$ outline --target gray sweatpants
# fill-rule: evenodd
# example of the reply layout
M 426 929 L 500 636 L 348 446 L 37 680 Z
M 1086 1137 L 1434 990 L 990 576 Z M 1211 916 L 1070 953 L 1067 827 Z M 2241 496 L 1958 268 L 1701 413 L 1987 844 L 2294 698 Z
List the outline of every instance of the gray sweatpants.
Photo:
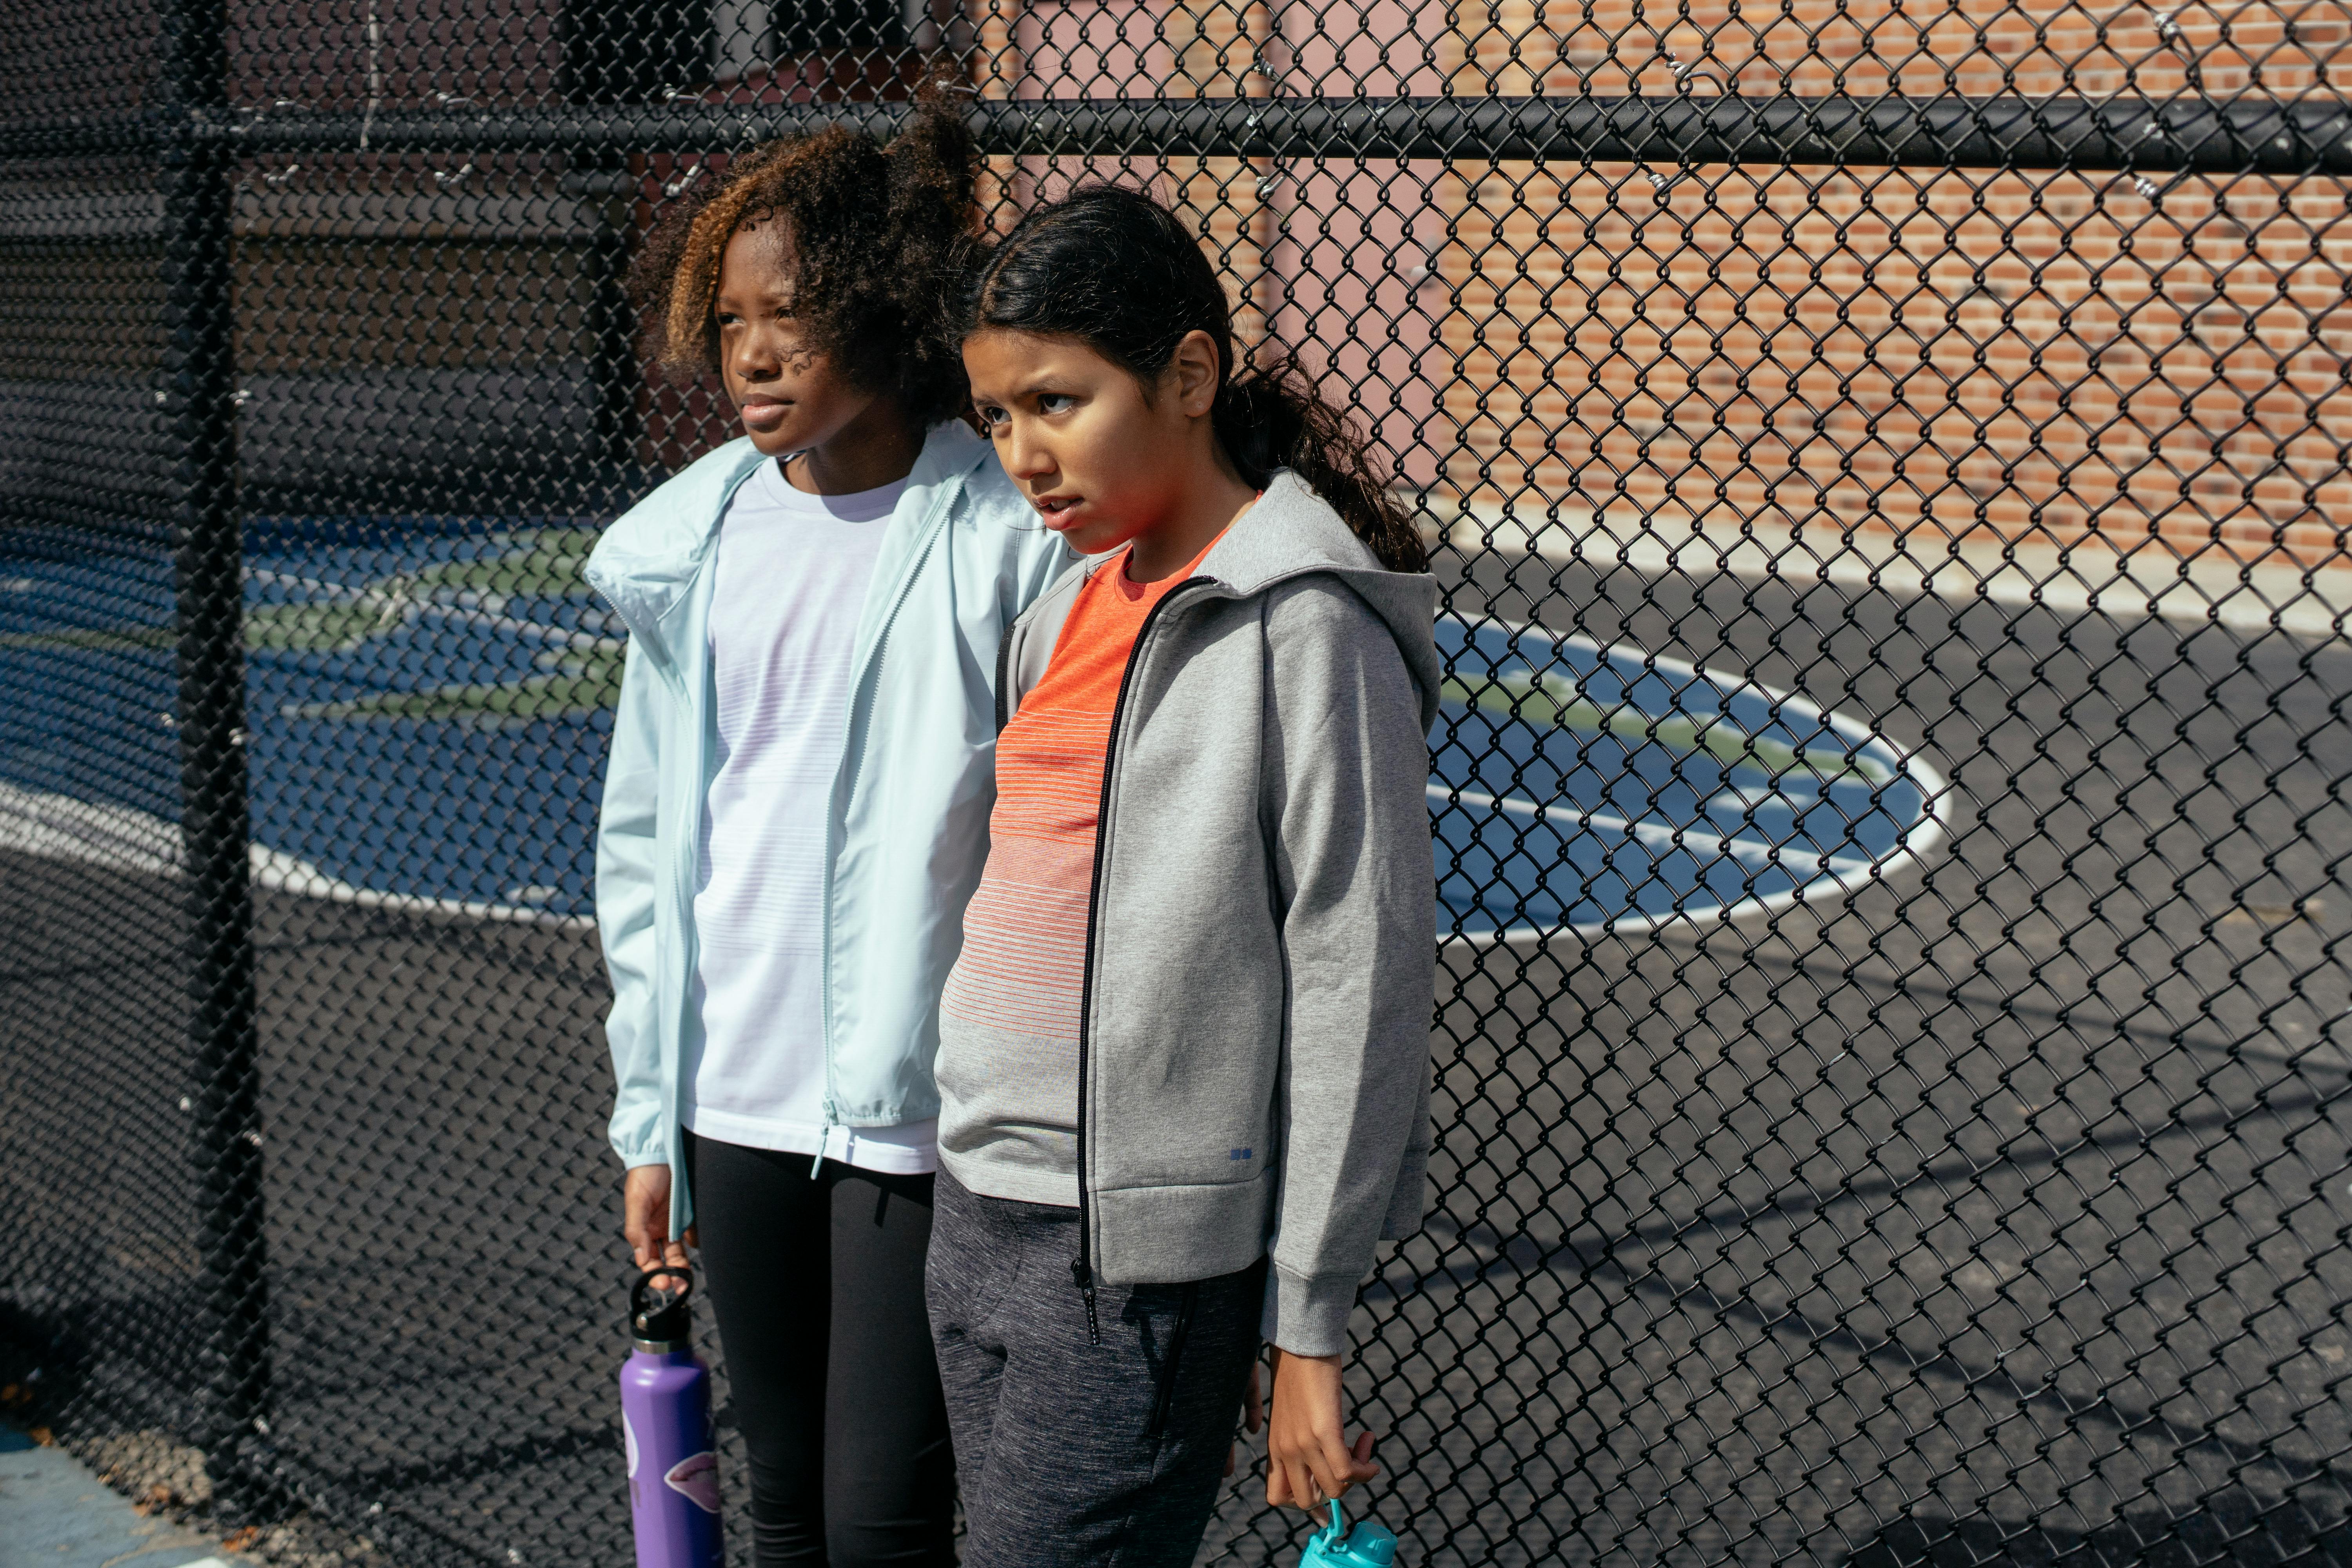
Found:
M 1219 1491 L 1223 1465 L 1237 1425 L 1249 1367 L 1257 1353 L 1266 1263 L 1196 1283 L 1097 1289 L 1101 1344 L 1091 1343 L 1082 1299 L 1070 1273 L 1078 1235 L 1076 1210 L 973 1195 L 943 1171 L 938 1177 L 926 1284 L 967 1527 L 962 1568 L 1181 1568 L 1192 1563 Z

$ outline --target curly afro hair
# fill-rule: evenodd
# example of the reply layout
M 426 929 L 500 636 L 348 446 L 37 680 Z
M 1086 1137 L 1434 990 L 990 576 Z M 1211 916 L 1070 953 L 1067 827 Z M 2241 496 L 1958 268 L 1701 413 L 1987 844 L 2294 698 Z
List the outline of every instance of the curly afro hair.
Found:
M 645 321 L 649 354 L 676 376 L 696 380 L 719 369 L 719 336 L 713 307 L 724 250 L 735 233 L 778 219 L 785 225 L 796 267 L 793 299 L 812 348 L 828 356 L 856 386 L 897 397 L 911 417 L 926 426 L 963 411 L 970 400 L 958 340 L 950 326 L 951 295 L 981 228 L 975 189 L 981 163 L 974 138 L 960 115 L 929 90 L 887 148 L 872 137 L 838 126 L 772 142 L 734 158 L 717 184 L 672 209 L 650 233 L 631 266 L 627 286 Z

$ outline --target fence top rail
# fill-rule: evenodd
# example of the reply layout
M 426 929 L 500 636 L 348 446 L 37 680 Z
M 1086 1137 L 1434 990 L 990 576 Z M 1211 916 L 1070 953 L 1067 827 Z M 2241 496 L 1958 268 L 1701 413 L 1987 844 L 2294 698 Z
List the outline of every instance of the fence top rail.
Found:
M 1573 97 L 1058 99 L 977 101 L 970 115 L 987 152 L 1008 154 L 1215 155 L 1276 158 L 1416 159 L 2086 169 L 2301 175 L 2352 174 L 2352 100 L 2342 97 L 2114 98 L 1595 95 Z M 659 105 L 356 110 L 247 109 L 0 124 L 0 158 L 20 161 L 204 143 L 245 153 L 553 150 L 595 145 L 679 152 L 719 152 L 833 121 L 886 128 L 908 112 L 906 103 L 717 104 L 680 101 Z

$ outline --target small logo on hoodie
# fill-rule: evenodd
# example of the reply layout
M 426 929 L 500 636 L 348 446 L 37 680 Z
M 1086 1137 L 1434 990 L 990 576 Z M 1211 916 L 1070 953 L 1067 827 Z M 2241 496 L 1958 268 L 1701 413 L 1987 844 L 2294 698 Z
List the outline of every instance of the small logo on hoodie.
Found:
M 1229 1160 L 1233 1162 L 1246 1162 L 1252 1158 L 1254 1151 L 1249 1148 L 1234 1148 L 1229 1151 Z

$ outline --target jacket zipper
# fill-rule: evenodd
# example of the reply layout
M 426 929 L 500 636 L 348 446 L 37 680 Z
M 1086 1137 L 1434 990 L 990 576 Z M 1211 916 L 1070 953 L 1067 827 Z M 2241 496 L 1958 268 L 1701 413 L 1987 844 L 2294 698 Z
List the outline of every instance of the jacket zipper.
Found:
M 1079 1026 L 1076 1149 L 1079 1227 L 1077 1254 L 1069 1268 L 1083 1301 L 1090 1343 L 1099 1346 L 1101 1340 L 1091 1250 L 1091 1206 L 1088 1191 L 1087 1128 L 1089 1090 L 1091 1018 L 1103 869 L 1108 837 L 1114 753 L 1136 671 L 1160 616 L 1183 595 L 1197 578 L 1174 586 L 1150 608 L 1139 630 L 1121 679 L 1106 741 L 1086 941 Z
M 1009 700 L 1008 684 L 1010 677 L 1013 643 L 1018 616 L 1008 622 L 1001 637 L 996 664 L 995 701 L 995 729 L 1000 737 L 1009 721 Z

